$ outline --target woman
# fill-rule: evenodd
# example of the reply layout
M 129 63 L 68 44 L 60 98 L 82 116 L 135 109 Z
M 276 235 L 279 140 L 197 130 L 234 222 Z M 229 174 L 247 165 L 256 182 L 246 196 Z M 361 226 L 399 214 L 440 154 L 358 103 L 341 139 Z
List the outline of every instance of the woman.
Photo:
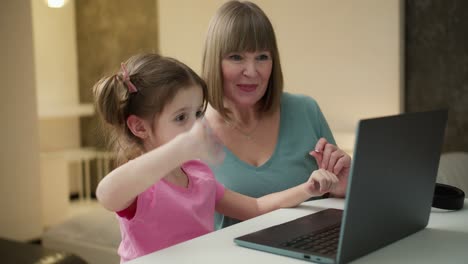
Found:
M 302 182 L 318 167 L 327 169 L 338 176 L 340 183 L 330 194 L 337 197 L 344 197 L 351 160 L 345 152 L 335 146 L 335 141 L 327 123 L 317 103 L 312 98 L 301 95 L 295 95 L 283 92 L 283 80 L 279 54 L 272 25 L 265 13 L 255 3 L 231 1 L 220 7 L 210 22 L 204 49 L 202 76 L 207 83 L 209 106 L 206 113 L 206 117 L 213 129 L 225 146 L 226 157 L 222 165 L 212 168 L 218 180 L 228 188 L 246 195 L 257 197 L 289 188 Z M 221 228 L 239 222 L 217 214 L 216 227 Z

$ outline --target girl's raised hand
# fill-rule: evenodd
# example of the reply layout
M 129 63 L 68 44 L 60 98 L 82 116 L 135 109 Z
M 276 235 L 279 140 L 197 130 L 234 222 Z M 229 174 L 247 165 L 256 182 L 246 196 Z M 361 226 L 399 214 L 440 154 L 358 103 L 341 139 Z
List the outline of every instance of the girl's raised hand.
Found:
M 210 127 L 208 121 L 204 118 L 200 119 L 202 120 L 197 120 L 189 132 L 190 138 L 193 142 L 194 150 L 197 158 L 199 158 L 210 165 L 218 165 L 222 163 L 224 159 L 225 155 L 222 142 L 219 139 L 214 133 Z
M 326 193 L 331 192 L 338 186 L 339 180 L 337 176 L 331 172 L 327 170 L 323 169 L 318 169 L 312 173 L 307 183 L 308 192 L 313 196 L 318 195 L 322 195 Z

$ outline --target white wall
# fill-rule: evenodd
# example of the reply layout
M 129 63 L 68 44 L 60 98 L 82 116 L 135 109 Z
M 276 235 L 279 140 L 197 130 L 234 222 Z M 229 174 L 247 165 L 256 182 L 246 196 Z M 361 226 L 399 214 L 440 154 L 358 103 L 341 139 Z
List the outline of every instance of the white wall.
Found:
M 39 145 L 34 68 L 33 42 L 32 35 L 31 6 L 30 1 L 7 1 L 2 3 L 0 10 L 0 54 L 2 61 L 0 65 L 0 72 L 1 88 L 3 101 L 0 105 L 0 118 L 2 122 L 2 128 L 0 132 L 0 144 L 2 148 L 0 156 L 0 207 L 2 212 L 0 219 L 0 237 L 22 240 L 38 238 L 42 231 L 41 206 L 39 165 Z
M 400 50 L 400 0 L 352 0 L 348 1 L 330 0 L 296 0 L 292 1 L 254 0 L 268 15 L 276 31 L 285 79 L 285 90 L 289 92 L 307 94 L 317 99 L 340 143 L 353 144 L 345 141 L 352 137 L 358 120 L 362 118 L 400 113 L 401 103 L 400 65 L 401 61 Z M 164 55 L 176 57 L 200 73 L 203 43 L 209 20 L 219 6 L 226 1 L 216 0 L 159 0 L 158 14 L 160 29 L 160 50 Z
M 47 107 L 51 105 L 64 105 L 75 104 L 79 103 L 78 84 L 77 55 L 76 38 L 75 13 L 74 1 L 67 1 L 67 4 L 61 8 L 49 8 L 43 0 L 31 0 L 33 11 L 34 44 L 36 68 L 36 82 L 38 93 L 38 103 L 39 107 Z
M 38 110 L 39 114 L 40 160 L 42 211 L 43 225 L 47 227 L 59 223 L 69 214 L 69 194 L 71 189 L 77 191 L 79 171 L 77 166 L 71 166 L 65 156 L 67 150 L 80 148 L 80 136 L 79 117 L 80 113 L 79 100 L 77 50 L 75 15 L 75 0 L 68 0 L 62 8 L 49 8 L 45 1 L 31 0 L 32 12 L 33 32 Z
M 40 116 L 40 141 L 41 151 L 50 151 L 76 147 L 80 145 L 79 122 L 78 117 L 70 118 L 43 118 L 44 113 L 64 112 L 68 107 L 79 104 L 77 52 L 76 41 L 75 10 L 74 1 L 69 0 L 65 6 L 61 8 L 49 8 L 44 1 L 31 0 L 32 8 L 33 29 L 37 95 L 38 108 Z

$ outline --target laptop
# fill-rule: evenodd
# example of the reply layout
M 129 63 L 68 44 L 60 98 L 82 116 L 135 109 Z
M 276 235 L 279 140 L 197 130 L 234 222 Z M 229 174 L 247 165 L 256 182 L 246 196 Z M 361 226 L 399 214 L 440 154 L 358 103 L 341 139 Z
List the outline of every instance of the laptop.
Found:
M 383 247 L 425 228 L 428 223 L 447 119 L 447 110 L 439 110 L 424 112 L 412 113 L 362 120 L 358 123 L 357 134 L 352 164 L 349 177 L 344 210 L 326 209 L 288 222 L 235 238 L 234 242 L 241 246 L 319 263 L 346 263 Z

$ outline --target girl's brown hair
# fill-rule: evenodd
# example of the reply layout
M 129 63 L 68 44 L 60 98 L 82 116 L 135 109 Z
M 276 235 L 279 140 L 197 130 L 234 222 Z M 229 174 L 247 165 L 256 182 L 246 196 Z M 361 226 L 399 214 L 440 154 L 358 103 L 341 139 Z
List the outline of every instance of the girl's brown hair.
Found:
M 202 78 L 206 81 L 208 89 L 208 100 L 211 106 L 219 112 L 224 118 L 228 118 L 227 114 L 228 110 L 224 108 L 223 101 L 224 94 L 223 83 L 223 76 L 221 66 L 221 62 L 224 57 L 230 53 L 235 52 L 240 52 L 269 51 L 272 57 L 273 63 L 272 73 L 269 81 L 267 90 L 260 103 L 260 111 L 267 113 L 274 112 L 279 106 L 281 97 L 283 90 L 283 78 L 277 44 L 273 27 L 267 16 L 256 4 L 249 2 L 229 1 L 220 7 L 210 22 L 205 42 L 202 66 Z
M 194 85 L 200 86 L 203 91 L 204 106 L 203 111 L 207 108 L 207 88 L 205 82 L 190 68 L 184 64 L 172 58 L 164 57 L 157 54 L 141 54 L 130 57 L 123 65 L 122 69 L 110 76 L 102 78 L 93 87 L 94 98 L 97 111 L 107 132 L 109 146 L 117 153 L 117 166 L 142 154 L 143 152 L 141 139 L 135 136 L 127 126 L 126 121 L 131 114 L 152 122 L 156 115 L 160 114 L 164 108 L 175 96 L 182 89 L 186 89 Z M 137 92 L 131 92 L 131 88 L 125 80 L 124 68 L 127 72 L 129 80 L 136 88 Z

